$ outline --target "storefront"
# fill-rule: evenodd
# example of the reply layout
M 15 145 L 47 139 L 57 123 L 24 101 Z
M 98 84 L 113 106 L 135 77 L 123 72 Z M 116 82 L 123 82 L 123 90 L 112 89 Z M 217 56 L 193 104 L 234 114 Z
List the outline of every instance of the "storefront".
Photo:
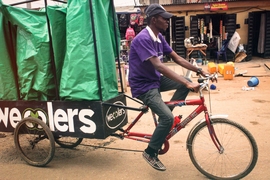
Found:
M 143 18 L 143 16 L 141 16 L 141 12 L 140 11 L 138 12 L 117 12 L 117 16 L 118 20 L 120 33 L 121 37 L 121 39 L 125 39 L 125 35 L 127 28 L 131 27 L 132 28 L 134 29 L 135 33 L 138 33 L 143 27 L 143 22 L 140 22 L 141 18 Z
M 220 50 L 223 41 L 227 39 L 229 40 L 237 28 L 241 26 L 236 24 L 236 14 L 218 13 L 220 14 L 205 14 L 189 15 L 189 26 L 187 25 L 185 16 L 178 17 L 180 16 L 174 16 L 171 20 L 171 43 L 172 47 L 176 52 L 179 56 L 186 57 L 186 53 L 184 43 L 183 43 L 185 38 L 192 37 L 193 43 L 196 44 L 200 43 L 207 44 L 208 47 L 207 52 L 207 59 L 213 59 L 215 51 Z M 229 56 L 228 57 L 229 61 L 233 59 L 233 53 L 228 52 Z M 193 57 L 197 57 L 197 54 L 195 52 L 191 54 Z
M 170 29 L 166 34 L 166 38 L 178 55 L 186 58 L 186 50 L 184 44 L 185 38 L 193 37 L 194 43 L 204 43 L 208 45 L 207 52 L 207 59 L 213 59 L 216 51 L 220 48 L 222 41 L 226 39 L 230 40 L 234 33 L 237 32 L 241 38 L 239 44 L 243 45 L 247 55 L 246 60 L 251 60 L 253 56 L 256 56 L 264 58 L 270 58 L 270 33 L 270 9 L 268 1 L 252 2 L 246 3 L 238 1 L 240 2 L 227 2 L 227 6 L 217 2 L 209 3 L 185 4 L 170 6 L 172 5 L 164 5 L 165 9 L 175 15 L 171 18 Z M 227 51 L 228 61 L 233 61 L 236 53 L 229 50 Z M 210 32 L 210 22 L 212 23 L 212 36 Z M 197 57 L 197 53 L 193 53 L 192 57 Z M 223 5 L 222 8 L 211 8 Z M 141 11 L 143 11 L 145 7 L 141 7 Z M 203 28 L 201 28 L 203 23 Z
M 127 61 L 128 57 L 128 52 L 130 44 L 133 38 L 146 26 L 144 21 L 144 17 L 142 16 L 140 11 L 135 11 L 130 12 L 117 12 L 117 15 L 119 28 L 121 40 L 121 44 L 120 48 L 121 48 L 120 57 L 123 61 Z

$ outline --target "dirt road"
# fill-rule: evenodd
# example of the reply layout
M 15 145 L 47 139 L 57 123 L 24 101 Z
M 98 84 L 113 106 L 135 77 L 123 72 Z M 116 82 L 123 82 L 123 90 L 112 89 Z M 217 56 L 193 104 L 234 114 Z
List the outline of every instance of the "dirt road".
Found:
M 159 172 L 150 167 L 142 158 L 141 151 L 148 145 L 146 144 L 126 139 L 122 140 L 113 137 L 109 137 L 104 140 L 84 139 L 81 145 L 73 149 L 64 149 L 56 145 L 56 151 L 53 159 L 45 168 L 40 168 L 27 165 L 18 155 L 14 146 L 13 137 L 12 133 L 3 133 L 7 136 L 0 138 L 0 180 L 38 179 L 59 180 L 91 179 L 118 180 L 124 179 L 139 180 L 145 179 L 146 180 L 177 180 L 175 179 L 199 180 L 208 179 L 195 169 L 190 160 L 185 145 L 186 138 L 188 133 L 195 121 L 190 124 L 178 134 L 171 139 L 170 144 L 170 150 L 164 155 L 160 156 L 161 161 L 166 165 L 167 169 L 165 172 Z M 247 86 L 247 82 L 250 77 L 236 77 L 232 80 L 225 80 L 221 77 L 216 85 L 217 89 L 211 91 L 212 108 L 213 114 L 228 114 L 230 119 L 236 121 L 246 127 L 253 135 L 257 142 L 259 152 L 259 156 L 257 164 L 254 169 L 245 179 L 248 180 L 267 180 L 270 176 L 270 158 L 269 154 L 270 146 L 270 85 L 270 76 L 266 77 L 259 77 L 260 84 L 254 90 L 246 91 L 241 90 L 243 86 Z M 148 113 L 140 123 L 139 130 L 146 130 L 151 132 L 153 128 L 150 113 Z M 241 70 L 257 64 L 263 65 L 263 61 L 252 61 L 234 64 Z M 182 106 L 176 113 L 186 116 L 190 109 Z M 168 100 L 173 92 L 162 93 L 164 100 Z M 136 116 L 137 112 L 128 111 L 128 115 L 130 120 Z M 139 105 L 129 100 L 127 105 L 139 107 Z M 181 73 L 179 68 L 173 66 L 169 66 L 174 70 Z M 198 95 L 194 93 L 190 93 L 189 97 L 194 98 Z M 196 81 L 196 79 L 192 77 L 192 81 Z M 127 95 L 131 95 L 128 89 Z M 130 152 L 124 149 L 130 149 Z M 197 118 L 198 121 L 202 116 Z M 95 146 L 100 146 L 100 148 L 94 147 Z

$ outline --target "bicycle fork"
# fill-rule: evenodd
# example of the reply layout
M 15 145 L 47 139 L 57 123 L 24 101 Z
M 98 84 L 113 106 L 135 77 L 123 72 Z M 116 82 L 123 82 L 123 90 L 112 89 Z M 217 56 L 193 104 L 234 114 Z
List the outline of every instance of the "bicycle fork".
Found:
M 214 144 L 218 150 L 220 154 L 223 154 L 224 150 L 224 149 L 219 140 L 216 134 L 214 129 L 213 124 L 209 116 L 209 114 L 206 114 L 205 117 L 206 123 L 208 128 L 209 134 Z

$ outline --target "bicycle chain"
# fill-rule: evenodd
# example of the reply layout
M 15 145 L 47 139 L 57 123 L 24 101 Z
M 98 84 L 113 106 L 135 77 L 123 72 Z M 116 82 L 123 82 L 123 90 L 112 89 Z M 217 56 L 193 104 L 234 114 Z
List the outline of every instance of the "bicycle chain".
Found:
M 86 144 L 81 144 L 79 145 L 92 147 L 96 149 L 100 148 L 113 150 L 124 151 L 139 152 L 143 152 L 143 150 L 139 150 L 129 149 L 119 148 L 115 148 L 103 146 L 90 145 Z

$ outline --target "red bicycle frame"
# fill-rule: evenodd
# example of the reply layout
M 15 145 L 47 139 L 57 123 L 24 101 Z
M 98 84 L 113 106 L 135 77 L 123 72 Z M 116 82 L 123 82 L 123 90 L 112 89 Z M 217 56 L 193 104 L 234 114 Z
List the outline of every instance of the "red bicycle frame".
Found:
M 169 133 L 166 138 L 164 142 L 164 147 L 160 150 L 159 154 L 163 154 L 167 152 L 169 148 L 169 145 L 168 140 L 171 138 L 178 132 L 187 125 L 187 124 L 201 113 L 204 112 L 205 114 L 205 120 L 207 124 L 209 132 L 210 135 L 213 142 L 219 151 L 220 152 L 222 152 L 222 147 L 219 141 L 218 140 L 213 127 L 211 124 L 211 122 L 207 108 L 204 102 L 205 102 L 204 96 L 201 94 L 199 99 L 184 100 L 168 101 L 164 103 L 171 106 L 177 106 L 198 105 L 194 111 L 188 116 L 174 127 Z M 149 110 L 149 107 L 148 107 L 144 105 L 141 109 L 141 111 L 139 114 L 131 123 L 125 130 L 121 129 L 122 133 L 118 135 L 123 138 L 126 138 L 138 141 L 149 143 L 150 140 L 152 136 L 152 134 L 143 133 L 137 132 L 132 132 L 130 131 L 143 115 L 145 113 Z M 155 126 L 157 126 L 157 119 L 155 113 L 152 112 L 152 114 L 154 121 Z

